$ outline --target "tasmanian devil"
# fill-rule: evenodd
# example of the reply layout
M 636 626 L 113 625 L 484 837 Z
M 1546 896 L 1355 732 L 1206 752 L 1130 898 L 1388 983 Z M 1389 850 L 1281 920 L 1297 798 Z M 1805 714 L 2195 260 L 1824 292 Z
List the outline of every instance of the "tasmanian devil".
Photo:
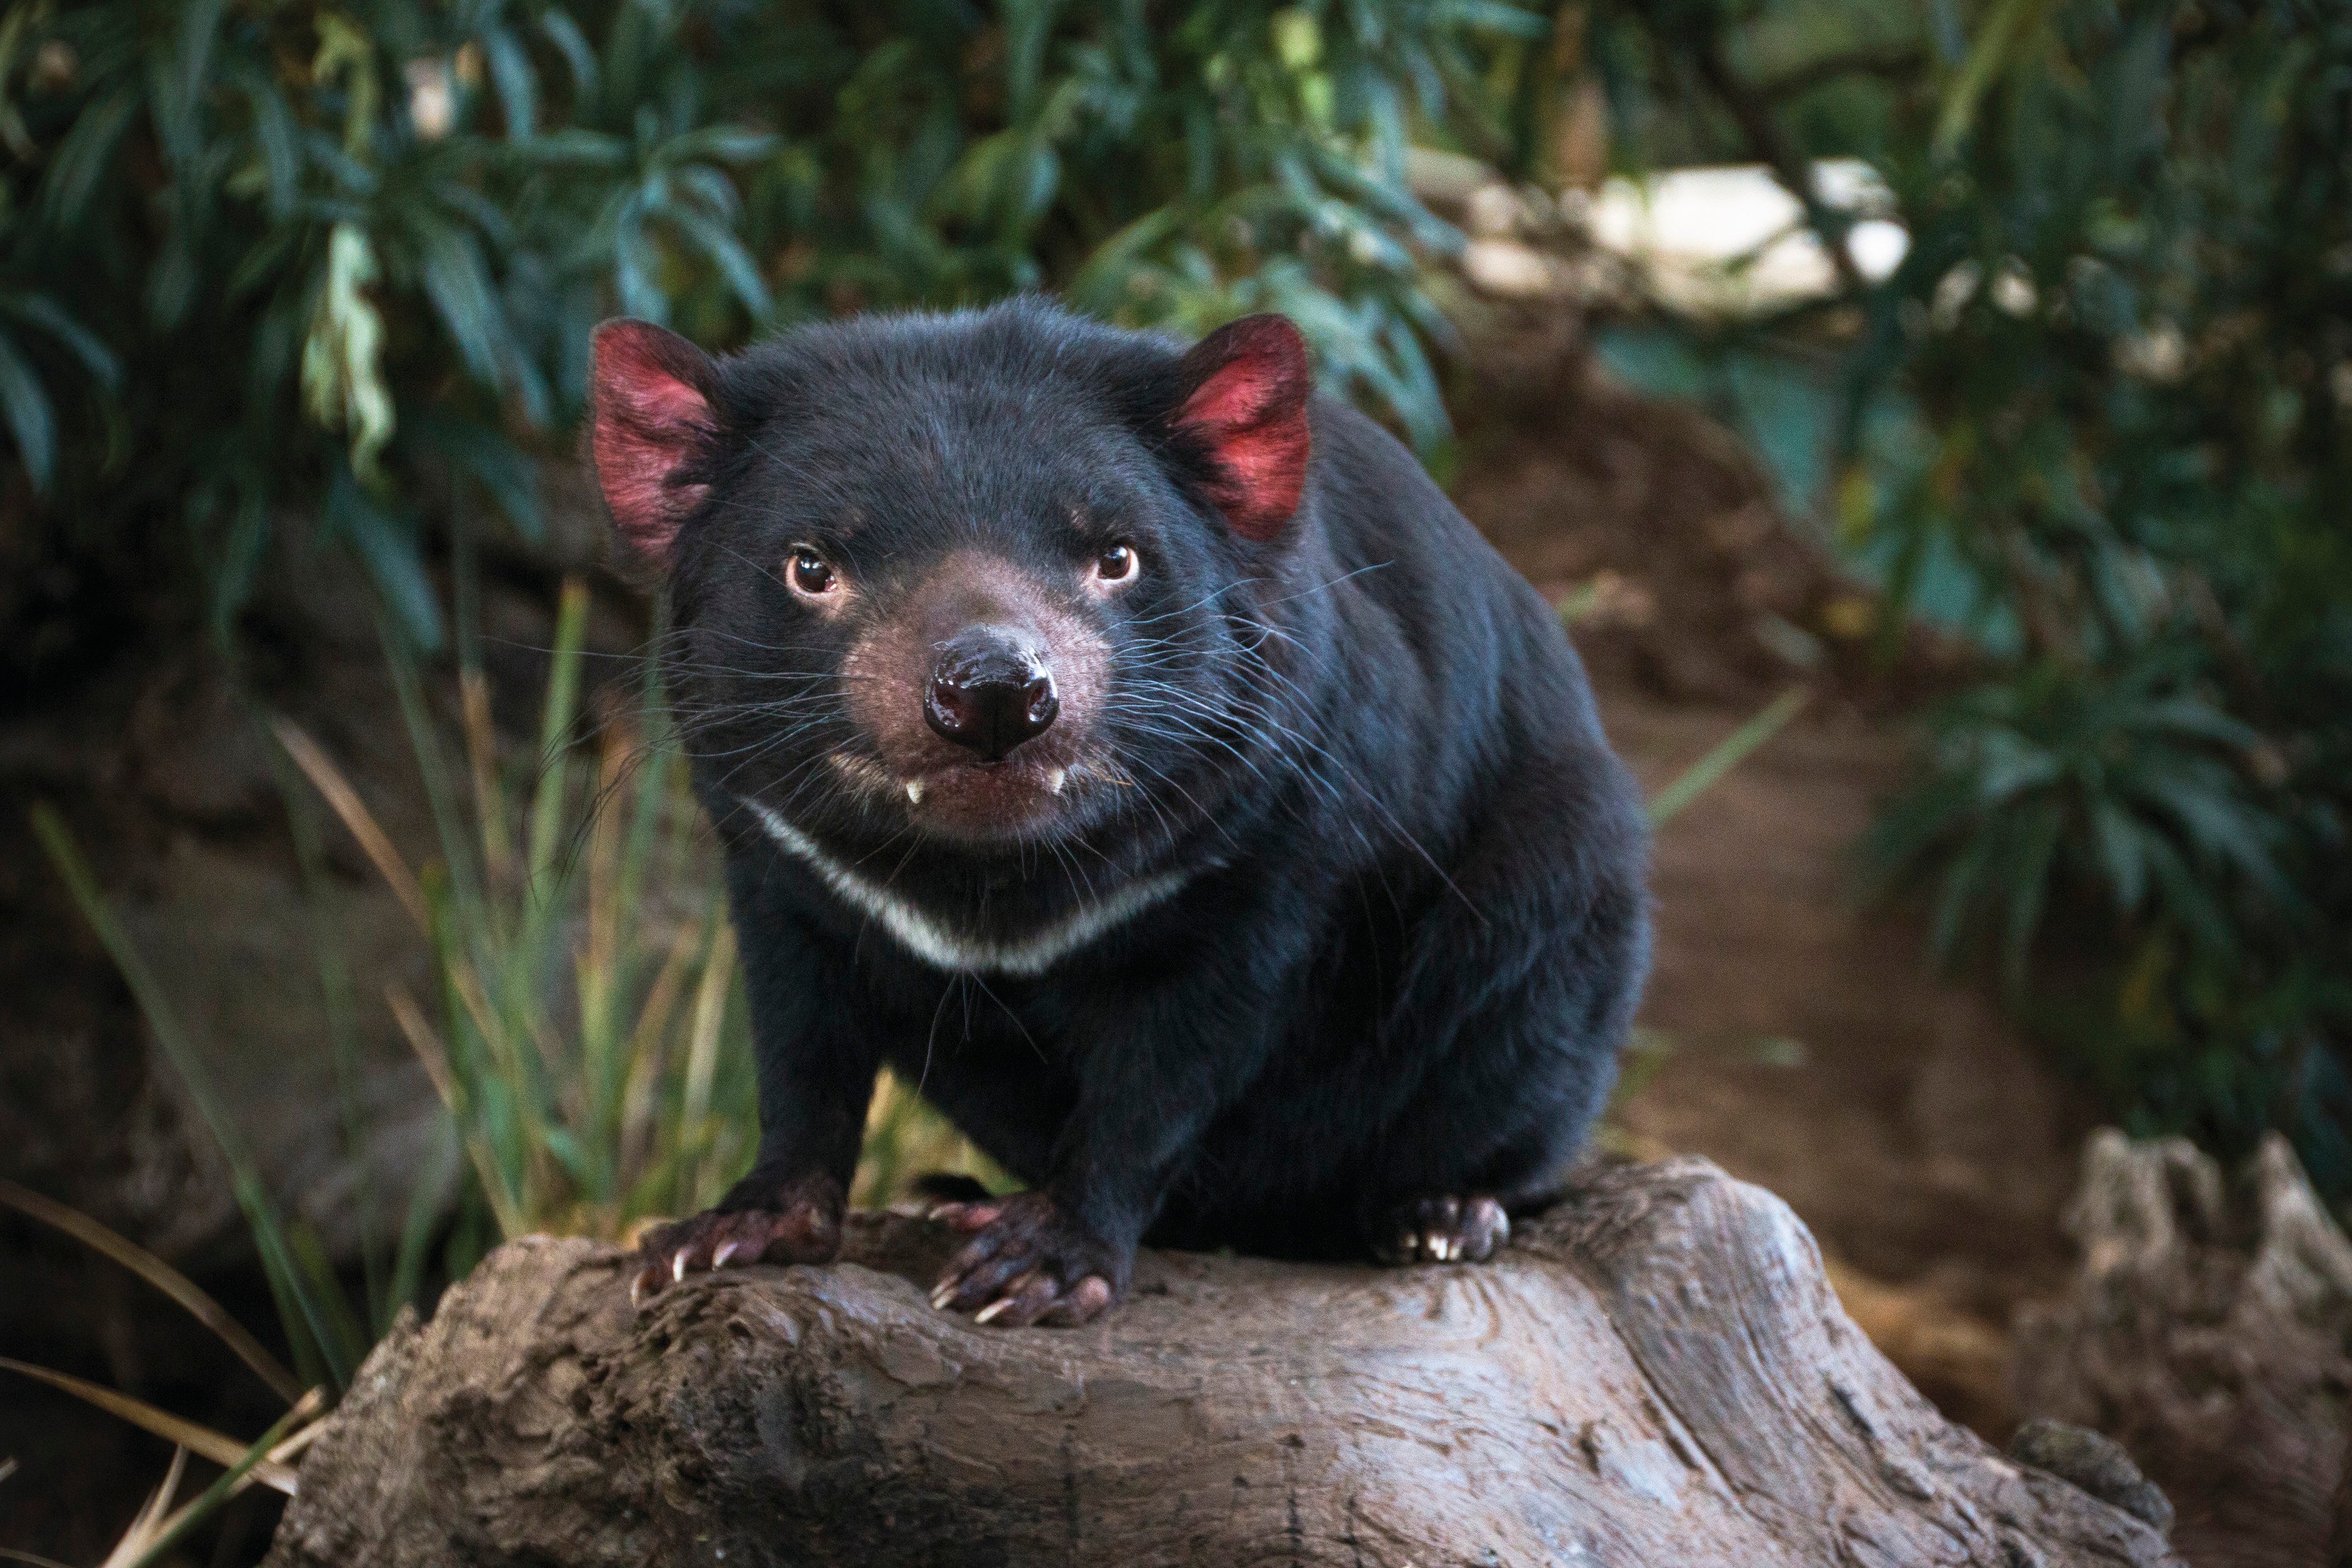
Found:
M 666 658 L 701 800 L 722 839 L 756 1045 L 761 1137 L 753 1168 L 714 1209 L 650 1233 L 640 1290 L 729 1264 L 832 1258 L 877 1071 L 887 1063 L 1028 1188 L 943 1206 L 968 1239 L 932 1299 L 1001 1324 L 1083 1322 L 1123 1294 L 1139 1243 L 1402 1261 L 1484 1260 L 1578 1152 L 1604 1101 L 1648 959 L 1643 819 L 1560 625 L 1389 434 L 1348 406 L 1315 395 L 1300 335 L 1279 316 L 1236 320 L 1189 350 L 1025 299 L 979 312 L 862 319 L 803 329 L 722 360 L 642 321 L 608 322 L 594 339 L 593 458 L 624 549 L 669 583 L 675 628 Z

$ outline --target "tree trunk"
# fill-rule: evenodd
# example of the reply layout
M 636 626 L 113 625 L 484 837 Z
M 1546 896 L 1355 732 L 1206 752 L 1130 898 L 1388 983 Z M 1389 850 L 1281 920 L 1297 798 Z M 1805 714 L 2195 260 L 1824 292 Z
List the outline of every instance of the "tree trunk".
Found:
M 1675 1567 L 2175 1564 L 2158 1531 L 2049 1473 L 2006 1458 L 1934 1412 L 1838 1309 L 1811 1237 L 1784 1204 L 1698 1160 L 1596 1171 L 1491 1264 L 1388 1270 L 1147 1252 L 1131 1301 L 1089 1329 L 995 1331 L 931 1310 L 924 1294 L 953 1239 L 903 1216 L 854 1216 L 845 1261 L 831 1268 L 753 1269 L 692 1280 L 632 1312 L 623 1254 L 593 1243 L 529 1239 L 495 1253 L 422 1325 L 405 1321 L 367 1362 L 328 1432 L 309 1450 L 269 1568 L 530 1564 L 1670 1564 Z
M 2179 1506 L 2180 1552 L 2199 1568 L 2297 1568 L 2352 1562 L 2352 1425 L 2345 1406 L 2352 1373 L 2352 1247 L 2328 1215 L 2284 1139 L 2270 1136 L 2233 1189 L 2210 1158 L 2178 1138 L 2136 1145 L 2109 1130 L 2093 1137 L 2066 1224 L 2084 1252 L 2080 1275 L 2063 1301 L 2026 1312 L 2019 1325 L 2015 1374 L 2021 1409 L 2107 1431 L 2131 1446 Z

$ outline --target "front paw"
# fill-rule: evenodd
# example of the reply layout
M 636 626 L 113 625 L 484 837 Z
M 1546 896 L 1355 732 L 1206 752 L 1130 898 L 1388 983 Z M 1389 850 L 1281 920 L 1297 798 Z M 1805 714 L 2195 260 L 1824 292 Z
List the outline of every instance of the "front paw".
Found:
M 770 1184 L 747 1176 L 715 1208 L 649 1230 L 641 1242 L 642 1263 L 631 1284 L 632 1302 L 639 1302 L 693 1272 L 761 1262 L 821 1263 L 832 1260 L 840 1249 L 845 1197 L 838 1182 L 822 1174 Z
M 1123 1293 L 1133 1254 L 1103 1242 L 1070 1221 L 1048 1195 L 1033 1190 L 1004 1198 L 944 1205 L 933 1216 L 974 1237 L 952 1260 L 930 1297 L 934 1307 L 973 1312 L 975 1322 L 1014 1328 L 1036 1323 L 1068 1327 L 1095 1319 Z
M 1510 1223 L 1502 1204 L 1488 1195 L 1426 1197 L 1391 1206 L 1370 1222 L 1370 1240 L 1376 1258 L 1388 1263 L 1486 1261 L 1509 1239 Z

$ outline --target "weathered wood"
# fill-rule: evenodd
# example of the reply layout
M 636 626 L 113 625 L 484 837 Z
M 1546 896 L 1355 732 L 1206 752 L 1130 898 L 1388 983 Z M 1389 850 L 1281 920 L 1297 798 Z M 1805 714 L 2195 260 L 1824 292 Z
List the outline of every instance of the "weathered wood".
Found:
M 693 1280 L 632 1313 L 621 1253 L 585 1242 L 527 1239 L 495 1253 L 423 1326 L 406 1322 L 371 1357 L 331 1428 L 310 1450 L 269 1562 L 274 1568 L 515 1564 L 1671 1564 L 1676 1567 L 2173 1564 L 2158 1531 L 2050 1474 L 2004 1458 L 1921 1400 L 1838 1309 L 1811 1237 L 1782 1203 L 1696 1160 L 1598 1172 L 1490 1265 L 1389 1270 L 1147 1253 L 1130 1302 L 1087 1330 L 992 1331 L 931 1310 L 924 1295 L 950 1239 L 903 1217 L 856 1217 L 845 1262 L 830 1268 L 758 1269 Z
M 2228 1185 L 2212 1159 L 2179 1139 L 2136 1144 L 2110 1130 L 2092 1138 L 2066 1225 L 2084 1250 L 2082 1270 L 2063 1301 L 2025 1312 L 2018 1327 L 2015 1375 L 2021 1409 L 2111 1433 L 2128 1447 L 2178 1506 L 2179 1551 L 2200 1568 L 2296 1568 L 2352 1561 L 2352 1426 L 2346 1406 L 2352 1361 L 2352 1244 L 2329 1217 L 2284 1139 L 2268 1138 L 2238 1183 Z

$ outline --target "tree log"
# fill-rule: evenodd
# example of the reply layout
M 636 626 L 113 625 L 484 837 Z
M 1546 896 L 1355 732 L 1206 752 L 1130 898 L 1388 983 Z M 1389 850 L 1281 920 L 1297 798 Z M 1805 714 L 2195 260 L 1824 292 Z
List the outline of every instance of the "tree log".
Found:
M 2128 1445 L 2178 1506 L 2179 1552 L 2199 1568 L 2293 1568 L 2352 1562 L 2352 1421 L 2345 1404 L 2352 1381 L 2352 1244 L 2332 1220 L 2284 1138 L 2270 1136 L 2235 1185 L 2226 1184 L 2214 1160 L 2179 1138 L 2137 1144 L 2107 1130 L 2092 1137 L 2066 1224 L 2084 1254 L 2080 1272 L 2063 1301 L 2026 1312 L 2019 1324 L 2014 1375 L 2021 1409 L 2107 1432 Z
M 901 1215 L 853 1215 L 844 1262 L 827 1268 L 757 1268 L 692 1279 L 632 1312 L 625 1254 L 590 1242 L 530 1239 L 502 1248 L 446 1297 L 429 1323 L 404 1321 L 366 1363 L 327 1432 L 308 1450 L 269 1568 L 661 1563 L 887 1565 L 1253 1563 L 1667 1565 L 1685 1567 L 2177 1564 L 2158 1530 L 2048 1472 L 2006 1458 L 1927 1406 L 1839 1310 L 1811 1238 L 1783 1203 L 1697 1159 L 1593 1171 L 1490 1264 L 1387 1270 L 1146 1252 L 1131 1301 L 1088 1329 L 993 1331 L 932 1310 L 924 1293 L 955 1239 Z

